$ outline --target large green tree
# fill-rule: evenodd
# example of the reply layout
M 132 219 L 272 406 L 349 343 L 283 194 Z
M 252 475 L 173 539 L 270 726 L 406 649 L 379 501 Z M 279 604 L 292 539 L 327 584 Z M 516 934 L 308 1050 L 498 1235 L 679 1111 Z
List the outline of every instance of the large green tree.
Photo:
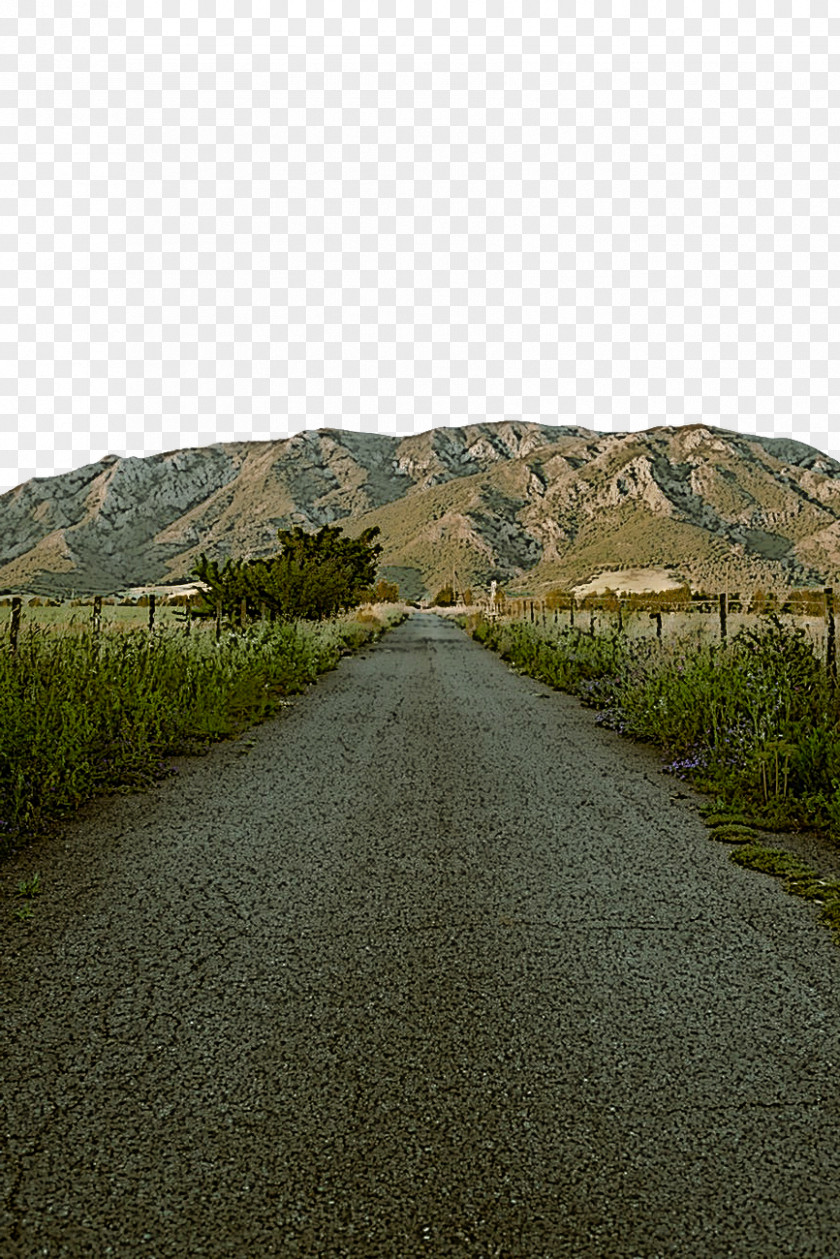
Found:
M 357 605 L 364 591 L 374 585 L 381 546 L 375 540 L 381 531 L 376 527 L 368 529 L 356 538 L 344 537 L 340 526 L 325 526 L 316 532 L 307 532 L 300 527 L 278 531 L 279 552 L 272 557 L 250 560 L 230 559 L 221 565 L 202 554 L 192 573 L 209 587 L 204 597 L 209 607 L 221 606 L 224 615 L 237 616 L 244 598 L 249 615 L 257 615 L 263 606 L 282 619 L 322 619 Z

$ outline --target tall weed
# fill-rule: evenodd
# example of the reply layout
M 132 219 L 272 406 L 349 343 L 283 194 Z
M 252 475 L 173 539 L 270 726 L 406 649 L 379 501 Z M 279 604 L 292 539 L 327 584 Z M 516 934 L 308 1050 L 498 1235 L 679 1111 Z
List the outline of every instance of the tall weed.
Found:
M 572 628 L 548 628 L 526 622 L 491 622 L 475 616 L 467 627 L 475 638 L 497 651 L 516 668 L 572 694 L 600 709 L 598 721 L 621 733 L 652 742 L 667 752 L 666 770 L 779 826 L 815 826 L 840 835 L 840 702 L 837 691 L 803 632 L 771 614 L 755 629 L 744 629 L 724 644 L 703 644 L 692 638 L 670 640 L 632 639 L 620 634 L 590 636 Z
M 20 636 L 17 652 L 0 649 L 0 853 L 104 789 L 144 785 L 167 773 L 167 755 L 196 751 L 272 714 L 284 696 L 299 691 L 351 650 L 355 650 L 405 614 L 394 611 L 361 621 L 351 615 L 327 622 L 259 624 L 245 631 L 226 634 L 217 644 L 214 633 L 198 630 L 187 636 L 174 630 L 101 633 L 71 631 L 61 634 L 32 628 Z

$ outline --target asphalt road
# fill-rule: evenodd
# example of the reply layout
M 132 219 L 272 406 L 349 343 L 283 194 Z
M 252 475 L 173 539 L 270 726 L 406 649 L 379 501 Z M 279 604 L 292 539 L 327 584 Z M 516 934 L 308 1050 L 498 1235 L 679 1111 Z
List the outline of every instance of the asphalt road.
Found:
M 658 755 L 597 726 L 592 711 L 510 670 L 448 623 L 418 614 L 361 657 L 350 659 L 253 736 L 181 765 L 179 775 L 152 791 L 91 806 L 65 837 L 0 868 L 2 987 L 0 1155 L 0 1256 L 24 1256 L 333 1256 L 602 1257 L 835 1256 L 840 1254 L 840 952 L 807 904 L 786 896 L 776 881 L 736 868 L 707 836 L 692 795 L 660 771 Z M 36 867 L 46 888 L 31 924 L 12 920 L 10 889 Z

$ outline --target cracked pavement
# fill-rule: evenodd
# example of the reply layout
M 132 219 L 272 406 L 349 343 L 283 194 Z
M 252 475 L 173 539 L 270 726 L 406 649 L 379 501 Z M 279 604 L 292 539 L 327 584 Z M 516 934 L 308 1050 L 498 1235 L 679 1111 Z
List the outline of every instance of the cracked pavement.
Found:
M 661 772 L 658 754 L 605 730 L 574 700 L 523 677 L 434 615 L 416 615 L 361 656 L 348 659 L 271 721 L 202 758 L 180 762 L 178 775 L 148 792 L 93 803 L 52 842 L 43 841 L 0 868 L 1 1003 L 0 1253 L 5 1257 L 183 1256 L 596 1257 L 836 1256 L 840 1234 L 840 1161 L 837 1146 L 840 1057 L 840 952 L 807 904 L 786 895 L 776 881 L 733 866 L 728 847 L 709 841 L 692 793 Z M 31 923 L 12 920 L 13 888 L 36 868 L 45 887 Z

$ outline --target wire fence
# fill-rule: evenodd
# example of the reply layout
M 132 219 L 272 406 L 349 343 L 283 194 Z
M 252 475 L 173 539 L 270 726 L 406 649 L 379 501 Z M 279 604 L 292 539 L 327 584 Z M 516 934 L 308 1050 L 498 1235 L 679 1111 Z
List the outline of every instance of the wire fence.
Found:
M 232 609 L 217 602 L 211 606 L 202 595 L 202 583 L 191 586 L 176 588 L 171 591 L 151 590 L 132 598 L 124 595 L 58 595 L 54 593 L 0 596 L 0 649 L 16 653 L 23 629 L 51 632 L 90 632 L 147 630 L 150 636 L 162 630 L 181 630 L 185 635 L 214 633 L 217 642 L 222 638 L 223 630 L 233 632 L 235 636 L 257 622 L 274 621 L 277 615 L 264 602 L 254 606 L 244 598 Z M 374 601 L 374 606 L 382 606 L 382 601 Z
M 147 629 L 150 634 L 164 628 L 180 627 L 188 635 L 197 623 L 204 627 L 215 624 L 217 637 L 221 634 L 221 616 L 197 618 L 196 600 L 185 594 L 160 595 L 152 591 L 135 598 L 99 594 L 81 595 L 74 591 L 72 597 L 44 590 L 43 594 L 13 595 L 0 598 L 0 643 L 15 652 L 23 629 L 40 629 L 46 631 L 89 630 L 98 635 L 104 628 L 123 630 Z
M 634 637 L 654 635 L 660 640 L 693 632 L 700 637 L 716 636 L 722 641 L 742 628 L 755 625 L 764 617 L 775 614 L 801 626 L 833 676 L 836 672 L 836 615 L 833 587 L 796 590 L 785 595 L 756 593 L 749 601 L 728 592 L 690 594 L 686 589 L 678 593 L 619 595 L 615 593 L 578 597 L 567 591 L 555 591 L 542 598 L 508 597 L 498 592 L 495 598 L 473 602 L 474 610 L 494 619 L 521 620 L 544 626 L 566 624 L 590 635 L 607 630 Z M 33 589 L 25 596 L 0 597 L 0 635 L 14 652 L 24 623 L 45 626 L 87 623 L 92 632 L 101 632 L 104 607 L 113 624 L 119 618 L 115 609 L 131 611 L 123 623 L 127 629 L 145 626 L 151 634 L 162 624 L 179 625 L 189 635 L 196 620 L 196 604 L 201 600 L 185 591 L 151 592 L 136 597 L 75 591 L 59 593 L 44 586 L 39 594 Z M 223 628 L 220 608 L 214 617 L 201 619 L 202 626 L 214 625 L 217 638 Z M 246 624 L 246 610 L 243 605 L 239 619 Z M 2 613 L 7 608 L 9 617 L 4 625 Z
M 474 609 L 494 619 L 527 622 L 545 627 L 566 625 L 592 635 L 605 630 L 626 634 L 630 637 L 656 636 L 659 640 L 694 633 L 699 637 L 716 637 L 723 642 L 743 628 L 753 628 L 768 616 L 775 615 L 802 628 L 831 674 L 836 677 L 836 610 L 833 587 L 793 591 L 787 596 L 765 595 L 746 600 L 727 592 L 687 595 L 681 598 L 669 598 L 663 595 L 588 595 L 579 599 L 571 592 L 554 593 L 543 599 L 498 597 L 478 602 Z

